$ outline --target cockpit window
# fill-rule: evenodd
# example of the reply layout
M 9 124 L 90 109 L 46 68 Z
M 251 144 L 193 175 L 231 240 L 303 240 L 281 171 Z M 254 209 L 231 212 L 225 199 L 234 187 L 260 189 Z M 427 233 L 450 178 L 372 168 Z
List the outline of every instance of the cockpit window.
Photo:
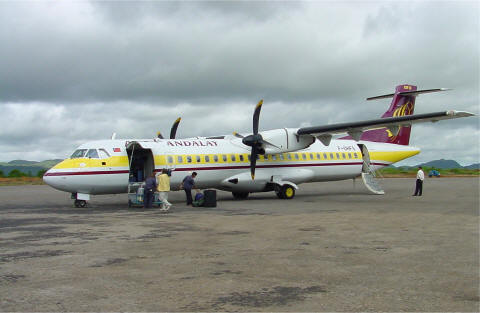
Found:
M 98 153 L 96 149 L 89 149 L 87 153 L 86 157 L 91 158 L 99 158 Z
M 98 152 L 101 159 L 105 159 L 110 157 L 110 156 L 106 150 L 104 149 L 99 149 Z
M 70 158 L 83 158 L 85 155 L 87 151 L 87 149 L 79 149 L 77 150 L 72 154 Z

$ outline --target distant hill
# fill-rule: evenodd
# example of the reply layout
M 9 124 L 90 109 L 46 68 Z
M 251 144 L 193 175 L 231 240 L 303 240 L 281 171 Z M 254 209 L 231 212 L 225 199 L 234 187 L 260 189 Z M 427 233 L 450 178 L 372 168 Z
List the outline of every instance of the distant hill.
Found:
M 63 159 L 54 159 L 52 160 L 47 160 L 39 162 L 33 161 L 19 160 L 15 160 L 8 162 L 0 162 L 0 169 L 6 176 L 13 170 L 18 170 L 24 173 L 33 175 L 37 175 L 39 171 L 43 170 L 47 170 L 59 163 Z
M 417 165 L 416 167 L 420 166 L 425 167 L 434 167 L 440 169 L 445 169 L 464 168 L 459 163 L 453 160 L 449 160 L 442 159 L 438 160 L 431 161 Z
M 442 159 L 438 160 L 435 160 L 413 166 L 403 166 L 397 167 L 399 168 L 407 170 L 411 168 L 418 168 L 418 166 L 427 167 L 432 167 L 440 169 L 480 169 L 480 163 L 470 164 L 472 165 L 464 166 L 460 165 L 459 163 L 453 160 L 449 160 Z M 391 164 L 389 167 L 394 168 L 398 168 Z

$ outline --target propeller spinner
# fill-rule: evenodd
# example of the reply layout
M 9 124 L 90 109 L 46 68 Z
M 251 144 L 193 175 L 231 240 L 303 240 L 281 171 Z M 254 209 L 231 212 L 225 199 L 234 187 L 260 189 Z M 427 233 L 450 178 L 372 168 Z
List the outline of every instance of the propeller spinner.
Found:
M 235 132 L 234 133 L 235 137 L 242 138 L 242 143 L 246 145 L 251 147 L 250 168 L 252 180 L 254 180 L 256 163 L 258 154 L 265 154 L 264 145 L 273 145 L 263 139 L 263 137 L 258 133 L 259 123 L 259 117 L 263 101 L 264 100 L 260 100 L 256 106 L 253 117 L 253 134 L 249 135 L 245 137 Z

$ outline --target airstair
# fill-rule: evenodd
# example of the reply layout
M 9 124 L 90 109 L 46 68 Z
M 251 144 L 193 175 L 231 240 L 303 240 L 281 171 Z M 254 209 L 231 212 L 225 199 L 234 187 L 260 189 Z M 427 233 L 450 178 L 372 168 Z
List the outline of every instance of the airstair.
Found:
M 385 193 L 373 171 L 368 171 L 370 172 L 362 172 L 362 179 L 365 185 L 370 192 L 381 195 L 385 194 Z
M 363 159 L 362 174 L 362 179 L 367 189 L 371 192 L 375 194 L 383 195 L 385 193 L 377 178 L 375 171 L 372 167 L 370 161 L 369 153 L 365 145 L 359 145 L 362 150 Z

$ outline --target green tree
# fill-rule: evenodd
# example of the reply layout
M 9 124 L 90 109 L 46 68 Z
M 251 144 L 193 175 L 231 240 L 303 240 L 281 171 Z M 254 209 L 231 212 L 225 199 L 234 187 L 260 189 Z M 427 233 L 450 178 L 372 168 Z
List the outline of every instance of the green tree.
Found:
M 37 177 L 42 178 L 44 174 L 45 174 L 47 170 L 40 170 L 39 172 L 38 170 Z
M 28 175 L 24 173 L 17 169 L 15 169 L 9 172 L 8 177 L 12 178 L 17 177 L 23 177 Z
M 5 175 L 3 171 L 1 169 L 0 172 L 0 176 L 1 178 L 5 177 Z

